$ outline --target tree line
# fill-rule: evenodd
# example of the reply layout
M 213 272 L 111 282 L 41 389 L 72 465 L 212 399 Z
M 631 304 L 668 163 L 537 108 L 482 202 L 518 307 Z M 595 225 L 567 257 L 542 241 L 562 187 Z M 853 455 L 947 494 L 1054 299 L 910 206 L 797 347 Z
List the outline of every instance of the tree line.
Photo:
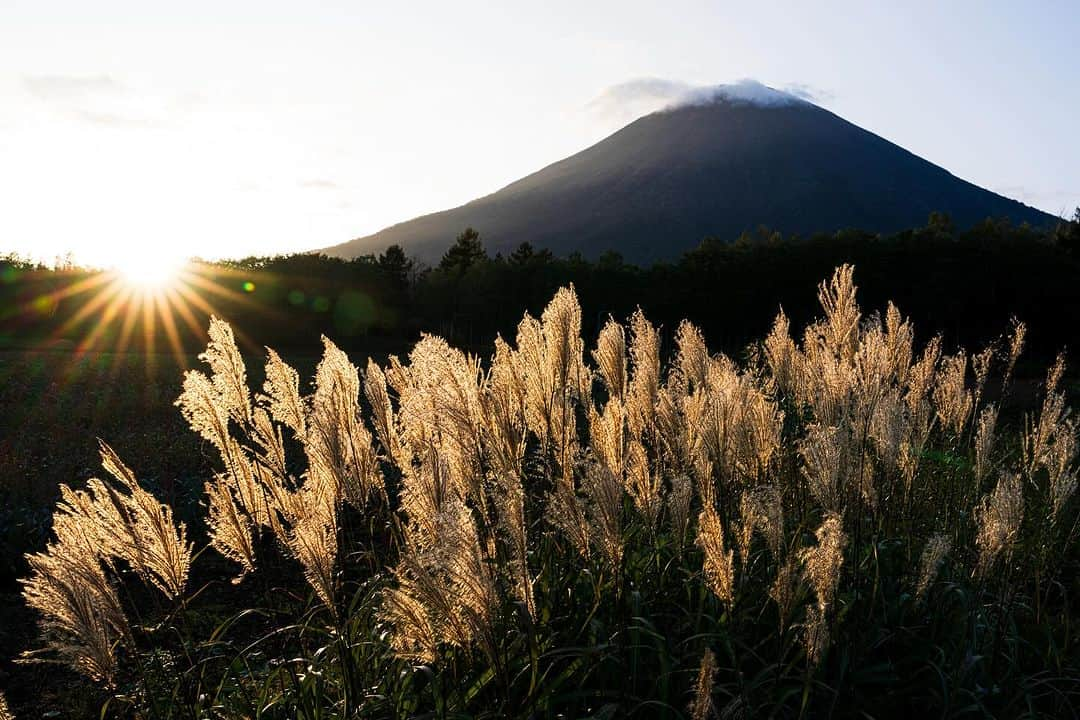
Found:
M 210 311 L 241 329 L 252 352 L 262 346 L 310 348 L 323 333 L 352 351 L 403 352 L 424 332 L 437 333 L 464 347 L 486 352 L 496 334 L 512 338 L 523 311 L 538 313 L 557 288 L 573 283 L 582 303 L 584 333 L 595 334 L 609 316 L 625 320 L 639 305 L 661 329 L 666 342 L 684 316 L 699 326 L 715 347 L 733 353 L 766 331 L 781 306 L 797 328 L 813 317 L 816 283 L 836 266 L 849 262 L 858 268 L 865 308 L 883 312 L 889 298 L 928 335 L 942 334 L 947 345 L 981 346 L 1004 333 L 1014 317 L 1028 324 L 1033 355 L 1044 358 L 1080 344 L 1080 210 L 1049 233 L 995 219 L 961 230 L 942 214 L 932 214 L 925 226 L 885 236 L 854 229 L 808 237 L 788 237 L 761 227 L 734 240 L 710 237 L 675 261 L 641 267 L 624 262 L 618 252 L 561 257 L 524 243 L 507 255 L 487 253 L 481 232 L 467 227 L 449 246 L 438 265 L 425 268 L 398 246 L 351 260 L 306 253 L 191 264 L 189 290 L 205 299 L 187 308 L 195 323 L 174 322 L 173 334 L 188 352 L 200 347 Z M 84 312 L 95 290 L 73 291 L 98 272 L 74 267 L 49 268 L 9 258 L 0 261 L 0 344 L 23 345 L 46 341 L 78 344 L 106 320 L 103 312 Z M 167 347 L 166 326 L 159 320 L 147 333 L 141 312 L 124 331 L 123 309 L 95 334 L 95 342 L 106 350 L 125 333 Z

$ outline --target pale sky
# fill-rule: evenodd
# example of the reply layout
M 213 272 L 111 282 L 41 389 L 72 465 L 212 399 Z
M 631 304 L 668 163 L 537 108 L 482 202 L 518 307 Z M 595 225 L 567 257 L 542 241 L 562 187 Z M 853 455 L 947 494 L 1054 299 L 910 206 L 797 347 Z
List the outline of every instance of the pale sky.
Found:
M 14 251 L 47 259 L 69 251 L 86 262 L 109 264 L 129 254 L 164 253 L 218 257 L 298 251 L 336 244 L 421 214 L 462 204 L 593 143 L 656 104 L 651 98 L 608 89 L 643 77 L 688 84 L 718 84 L 746 78 L 812 95 L 815 102 L 969 180 L 1059 215 L 1080 204 L 1080 31 L 1080 15 L 1074 2 L 788 2 L 471 2 L 329 2 L 0 0 L 0 253 Z

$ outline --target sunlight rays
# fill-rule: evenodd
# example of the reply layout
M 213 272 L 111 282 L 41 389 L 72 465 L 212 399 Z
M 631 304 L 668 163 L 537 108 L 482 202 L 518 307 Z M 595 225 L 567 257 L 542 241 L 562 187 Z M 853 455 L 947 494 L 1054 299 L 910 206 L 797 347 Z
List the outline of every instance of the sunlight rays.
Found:
M 246 293 L 234 289 L 238 273 L 196 262 L 177 262 L 167 258 L 152 262 L 144 256 L 119 263 L 112 269 L 74 280 L 54 289 L 47 298 L 52 305 L 63 301 L 74 306 L 73 312 L 54 331 L 52 340 L 74 339 L 76 358 L 91 352 L 106 352 L 118 355 L 137 351 L 146 355 L 150 373 L 155 353 L 167 352 L 183 367 L 190 366 L 190 351 L 185 350 L 185 336 L 205 340 L 206 318 L 214 314 L 223 315 L 222 306 L 239 305 L 250 308 L 258 306 Z M 248 337 L 240 337 L 241 342 L 250 349 L 259 349 Z M 118 358 L 112 361 L 118 367 Z
M 162 293 L 165 289 L 178 280 L 187 263 L 183 258 L 165 256 L 156 253 L 150 254 L 132 255 L 118 262 L 115 267 L 116 272 L 127 286 L 138 292 L 154 295 Z

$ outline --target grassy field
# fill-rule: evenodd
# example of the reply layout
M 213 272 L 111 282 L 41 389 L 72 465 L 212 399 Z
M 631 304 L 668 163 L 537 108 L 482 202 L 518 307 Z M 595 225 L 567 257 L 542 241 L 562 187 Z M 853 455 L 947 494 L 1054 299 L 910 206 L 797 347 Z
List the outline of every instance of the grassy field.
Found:
M 34 642 L 37 616 L 23 605 L 16 580 L 29 572 L 22 555 L 44 548 L 48 536 L 52 506 L 61 483 L 80 485 L 101 473 L 95 437 L 106 439 L 131 458 L 137 458 L 146 483 L 164 499 L 195 514 L 198 477 L 210 471 L 211 463 L 173 405 L 178 396 L 184 367 L 198 362 L 194 356 L 179 360 L 169 355 L 95 353 L 78 356 L 66 347 L 43 350 L 8 350 L 0 354 L 0 404 L 3 427 L 0 431 L 0 472 L 5 480 L 0 488 L 0 614 L 0 644 L 3 648 L 0 682 L 19 705 L 37 700 L 41 712 L 76 710 L 86 716 L 100 706 L 100 699 L 85 692 L 86 686 L 77 677 L 56 667 L 15 666 L 10 661 Z
M 1015 370 L 1016 333 L 988 352 L 961 354 L 915 344 L 911 327 L 896 313 L 873 319 L 860 313 L 849 277 L 842 272 L 821 287 L 822 318 L 804 333 L 782 322 L 744 358 L 711 355 L 693 326 L 683 326 L 670 353 L 643 314 L 583 342 L 576 297 L 561 291 L 540 319 L 524 318 L 513 344 L 500 344 L 483 369 L 436 338 L 424 339 L 398 364 L 338 353 L 270 361 L 238 354 L 226 325 L 213 331 L 209 366 L 190 358 L 19 350 L 0 355 L 4 492 L 0 685 L 21 715 L 99 716 L 138 717 L 751 717 L 900 716 L 912 709 L 953 717 L 1070 716 L 1080 698 L 1080 667 L 1071 601 L 1077 593 L 1076 430 L 1066 406 L 1069 384 L 1057 371 Z M 50 510 L 62 482 L 82 490 L 91 476 L 107 479 L 84 495 L 68 495 L 51 538 Z M 48 651 L 61 665 L 14 665 L 10 659 L 30 647 Z M 108 453 L 102 470 L 95 435 L 134 469 L 136 484 Z M 21 600 L 16 578 L 30 578 L 32 612 Z M 42 616 L 52 629 L 40 639 L 32 622 Z M 73 605 L 68 587 L 95 602 Z M 208 373 L 183 380 L 189 366 Z

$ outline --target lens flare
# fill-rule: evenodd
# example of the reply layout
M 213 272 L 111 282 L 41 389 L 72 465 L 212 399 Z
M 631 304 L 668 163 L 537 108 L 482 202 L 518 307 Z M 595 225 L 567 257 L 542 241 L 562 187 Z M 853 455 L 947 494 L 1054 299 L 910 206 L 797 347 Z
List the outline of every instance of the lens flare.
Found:
M 126 256 L 114 263 L 114 269 L 125 284 L 136 290 L 146 293 L 160 293 L 175 285 L 178 276 L 186 263 L 182 257 L 153 253 Z

